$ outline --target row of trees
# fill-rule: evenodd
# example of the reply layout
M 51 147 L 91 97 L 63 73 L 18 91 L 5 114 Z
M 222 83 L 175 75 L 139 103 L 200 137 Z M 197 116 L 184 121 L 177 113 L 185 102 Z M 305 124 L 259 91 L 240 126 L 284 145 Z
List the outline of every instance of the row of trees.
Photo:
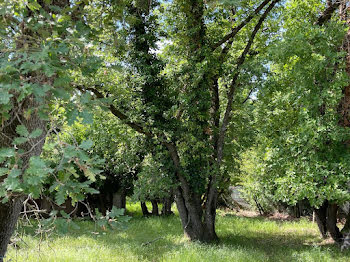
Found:
M 348 16 L 347 1 L 330 3 L 319 20 L 291 20 L 286 26 L 283 40 L 275 43 L 271 50 L 271 74 L 267 77 L 266 88 L 261 89 L 255 107 L 255 124 L 257 132 L 257 143 L 246 156 L 245 169 L 247 176 L 244 182 L 249 195 L 264 203 L 283 202 L 293 206 L 306 200 L 314 209 L 318 226 L 323 237 L 327 237 L 328 232 L 336 242 L 342 242 L 345 234 L 349 232 L 349 213 L 345 207 L 346 222 L 342 232 L 337 226 L 338 219 L 344 218 L 344 213 L 340 208 L 349 202 L 349 137 L 349 93 L 348 89 L 349 75 Z M 287 12 L 307 17 L 313 3 L 310 2 L 295 11 L 292 6 L 287 7 Z M 327 29 L 322 18 L 338 7 L 339 18 L 327 22 Z M 341 21 L 348 21 L 344 25 Z
M 174 187 L 175 199 L 185 234 L 192 240 L 207 242 L 216 241 L 215 220 L 218 197 L 229 181 L 231 172 L 237 170 L 242 153 L 255 141 L 255 148 L 259 155 L 257 167 L 260 181 L 278 198 L 287 201 L 307 198 L 316 209 L 325 203 L 338 204 L 348 200 L 348 169 L 347 152 L 348 104 L 347 45 L 342 46 L 346 30 L 343 22 L 347 17 L 347 1 L 263 0 L 246 1 L 242 0 L 226 1 L 179 0 L 166 3 L 154 1 L 64 0 L 41 0 L 17 1 L 2 0 L 0 4 L 0 112 L 1 116 L 0 143 L 1 180 L 0 195 L 0 258 L 5 255 L 7 245 L 19 215 L 24 197 L 29 194 L 38 197 L 49 186 L 59 203 L 68 195 L 75 202 L 81 200 L 85 193 L 94 192 L 90 184 L 112 174 L 112 180 L 122 184 L 122 177 L 113 177 L 117 169 L 125 169 L 116 158 L 128 156 L 124 164 L 145 161 L 144 173 L 151 174 L 157 164 Z M 61 140 L 60 128 L 78 122 L 93 125 L 82 129 L 69 138 Z M 121 173 L 133 176 L 138 170 Z M 85 138 L 94 137 L 95 146 Z M 129 129 L 115 128 L 121 124 Z M 76 179 L 83 174 L 87 179 Z

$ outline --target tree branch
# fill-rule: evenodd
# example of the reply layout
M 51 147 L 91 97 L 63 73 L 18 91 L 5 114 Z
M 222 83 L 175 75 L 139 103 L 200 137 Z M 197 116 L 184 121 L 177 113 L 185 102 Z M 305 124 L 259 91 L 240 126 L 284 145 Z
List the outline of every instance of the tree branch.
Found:
M 223 154 L 223 148 L 225 135 L 227 128 L 227 126 L 231 116 L 232 106 L 234 93 L 236 88 L 236 83 L 240 74 L 240 69 L 245 61 L 246 57 L 250 50 L 256 36 L 264 21 L 267 17 L 270 12 L 278 2 L 282 0 L 275 0 L 271 2 L 271 3 L 260 18 L 254 29 L 244 50 L 238 59 L 236 67 L 236 71 L 233 77 L 233 79 L 229 89 L 226 109 L 223 120 L 222 125 L 220 129 L 217 148 L 218 152 L 218 158 L 217 160 L 219 164 L 222 160 Z
M 109 105 L 110 112 L 118 118 L 123 121 L 130 127 L 136 131 L 147 136 L 148 137 L 152 138 L 153 134 L 145 129 L 142 125 L 128 120 L 128 116 L 123 113 L 116 107 L 112 104 Z M 75 86 L 75 88 L 82 92 L 90 91 L 90 92 L 94 93 L 97 98 L 101 99 L 105 98 L 105 95 L 101 92 L 95 88 L 78 86 Z
M 230 33 L 223 37 L 224 38 L 212 46 L 212 49 L 213 51 L 223 44 L 236 36 L 242 28 L 246 25 L 272 0 L 264 0 L 254 11 L 254 12 L 249 15 L 245 20 L 241 22 L 238 26 L 234 27 Z
M 245 104 L 249 99 L 255 88 L 254 86 L 253 89 L 252 87 L 248 94 L 246 98 L 243 100 L 242 104 Z
M 315 21 L 315 25 L 321 26 L 331 19 L 332 15 L 335 11 L 340 5 L 340 1 L 338 0 L 337 0 L 334 2 L 329 0 L 328 2 L 327 0 L 327 6 L 326 8 L 318 18 L 316 22 Z

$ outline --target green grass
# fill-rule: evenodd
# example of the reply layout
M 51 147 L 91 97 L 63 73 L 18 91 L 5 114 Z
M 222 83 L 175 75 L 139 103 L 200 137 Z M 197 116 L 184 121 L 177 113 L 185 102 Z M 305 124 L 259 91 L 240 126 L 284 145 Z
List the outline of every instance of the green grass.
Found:
M 223 261 L 344 261 L 350 261 L 350 252 L 340 252 L 339 247 L 331 244 L 324 244 L 320 238 L 315 224 L 303 219 L 299 221 L 290 222 L 274 221 L 259 217 L 251 218 L 238 217 L 231 213 L 219 211 L 217 223 L 217 232 L 221 240 L 219 244 L 209 245 L 189 242 L 183 235 L 179 218 L 174 216 L 164 218 L 158 217 L 144 218 L 140 217 L 140 211 L 136 205 L 129 205 L 128 210 L 136 216 L 130 221 L 127 229 L 123 231 L 106 231 L 99 230 L 97 235 L 93 222 L 84 221 L 78 222 L 81 229 L 73 231 L 63 236 L 52 236 L 47 240 L 41 240 L 29 233 L 23 236 L 23 240 L 18 243 L 21 248 L 10 247 L 6 261 L 46 262 L 61 261 L 72 262 L 99 261 L 177 261 L 181 262 L 192 261 L 206 261 L 210 262 Z

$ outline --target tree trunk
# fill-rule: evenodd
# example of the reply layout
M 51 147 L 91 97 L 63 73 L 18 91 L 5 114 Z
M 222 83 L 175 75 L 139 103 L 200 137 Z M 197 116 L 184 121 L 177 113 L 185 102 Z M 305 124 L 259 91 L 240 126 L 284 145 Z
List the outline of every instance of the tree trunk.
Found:
M 327 227 L 327 213 L 328 201 L 324 202 L 320 208 L 316 209 L 314 209 L 316 220 L 318 227 L 323 238 L 326 239 L 328 230 Z
M 155 200 L 153 200 L 151 201 L 152 205 L 152 215 L 157 216 L 159 215 L 158 202 Z
M 293 208 L 294 217 L 296 218 L 300 218 L 302 214 L 301 213 L 301 209 L 300 204 L 298 201 L 297 203 Z
M 149 213 L 147 206 L 145 202 L 142 201 L 140 202 L 143 215 L 144 216 L 149 216 L 150 215 L 150 211 Z
M 328 205 L 327 214 L 327 228 L 329 231 L 331 236 L 334 240 L 335 241 L 340 243 L 341 242 L 343 237 L 338 227 L 337 226 L 337 221 L 338 205 L 336 204 L 330 204 Z
M 107 207 L 106 198 L 105 194 L 99 194 L 98 197 L 98 204 L 99 208 L 98 208 L 101 213 L 105 216 L 108 208 Z
M 337 221 L 338 205 L 333 203 L 332 204 L 327 201 L 325 201 L 322 206 L 318 209 L 315 209 L 316 219 L 319 229 L 323 238 L 327 238 L 328 237 L 327 232 L 329 232 L 334 241 L 339 242 L 343 241 L 342 240 L 343 236 L 338 227 L 337 226 Z
M 0 147 L 13 147 L 12 141 L 18 136 L 15 131 L 17 126 L 21 124 L 25 126 L 30 133 L 37 129 L 43 130 L 42 135 L 27 142 L 21 145 L 19 148 L 29 153 L 21 155 L 22 165 L 22 174 L 23 174 L 29 163 L 31 157 L 40 155 L 42 150 L 46 135 L 46 121 L 41 120 L 37 114 L 33 113 L 30 118 L 26 118 L 22 115 L 26 110 L 35 108 L 39 106 L 32 95 L 24 100 L 21 106 L 13 108 L 11 112 L 12 117 L 8 121 L 3 123 L 3 127 L 0 131 L 5 135 L 0 138 Z M 0 203 L 0 257 L 4 257 L 10 238 L 13 233 L 21 209 L 24 196 L 19 196 L 10 198 L 6 203 Z M 0 183 L 5 179 L 5 177 L 1 177 Z M 13 104 L 17 106 L 16 102 Z
M 113 206 L 114 206 L 120 209 L 126 209 L 126 197 L 125 190 L 121 188 L 117 191 L 118 192 L 113 193 Z
M 174 201 L 173 195 L 169 197 L 164 199 L 163 203 L 163 207 L 161 213 L 164 216 L 168 216 L 173 214 L 172 209 L 171 211 L 172 204 Z
M 190 187 L 188 182 L 181 172 L 180 161 L 176 147 L 172 144 L 164 143 L 168 150 L 176 168 L 176 175 L 180 184 L 175 193 L 175 200 L 185 234 L 187 236 L 192 240 L 196 240 L 202 242 L 212 242 L 218 240 L 215 230 L 216 204 L 217 202 L 217 192 L 215 188 L 215 181 L 212 180 L 208 186 L 208 191 L 205 209 L 203 213 L 202 200 L 202 194 L 196 193 L 196 189 Z
M 215 214 L 215 209 L 210 210 L 210 212 L 203 212 L 201 204 L 201 199 L 199 195 L 193 193 L 192 197 L 184 196 L 181 188 L 178 188 L 176 192 L 176 198 L 175 198 L 184 231 L 185 235 L 191 240 L 196 240 L 202 242 L 210 242 L 217 241 L 218 238 L 215 232 Z
M 346 221 L 344 226 L 341 231 L 342 234 L 350 233 L 350 212 L 349 212 L 346 217 Z
M 7 247 L 11 237 L 15 229 L 16 224 L 22 207 L 23 197 L 19 197 L 17 198 L 11 199 L 6 203 L 0 203 L 0 262 L 2 262 L 4 257 L 6 253 Z

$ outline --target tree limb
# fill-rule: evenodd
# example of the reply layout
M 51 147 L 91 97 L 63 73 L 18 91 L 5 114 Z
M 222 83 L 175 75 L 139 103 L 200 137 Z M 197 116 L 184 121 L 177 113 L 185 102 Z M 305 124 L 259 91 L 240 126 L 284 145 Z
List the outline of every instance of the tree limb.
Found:
M 123 121 L 130 127 L 136 131 L 147 136 L 148 137 L 152 138 L 153 134 L 145 129 L 142 125 L 128 120 L 128 116 L 123 113 L 116 107 L 112 104 L 109 105 L 110 112 L 118 118 Z M 101 92 L 95 88 L 89 87 L 75 86 L 78 90 L 84 92 L 89 91 L 93 93 L 94 93 L 97 98 L 101 99 L 105 98 L 105 95 Z
M 328 2 L 327 0 L 327 6 L 326 8 L 318 18 L 316 22 L 315 21 L 315 25 L 321 26 L 331 19 L 332 15 L 340 5 L 340 1 L 338 0 L 334 1 L 334 2 L 329 0 Z
M 223 148 L 225 135 L 227 128 L 228 123 L 230 119 L 232 108 L 233 98 L 236 87 L 236 83 L 240 74 L 240 70 L 239 70 L 245 61 L 246 57 L 250 50 L 256 36 L 264 21 L 267 17 L 270 12 L 278 2 L 282 0 L 275 0 L 271 2 L 271 3 L 260 18 L 254 29 L 244 50 L 238 59 L 236 67 L 236 71 L 233 77 L 233 79 L 229 89 L 226 109 L 223 120 L 222 125 L 220 129 L 217 148 L 218 152 L 218 158 L 217 160 L 219 164 L 222 160 L 223 154 Z
M 245 104 L 249 99 L 255 88 L 253 87 L 249 92 L 246 98 L 243 100 L 242 104 Z
M 232 29 L 232 31 L 225 36 L 224 35 L 223 39 L 218 42 L 212 46 L 212 49 L 213 51 L 223 44 L 236 36 L 242 28 L 246 25 L 272 0 L 265 0 L 255 9 L 253 13 L 252 13 L 243 21 L 237 26 Z

